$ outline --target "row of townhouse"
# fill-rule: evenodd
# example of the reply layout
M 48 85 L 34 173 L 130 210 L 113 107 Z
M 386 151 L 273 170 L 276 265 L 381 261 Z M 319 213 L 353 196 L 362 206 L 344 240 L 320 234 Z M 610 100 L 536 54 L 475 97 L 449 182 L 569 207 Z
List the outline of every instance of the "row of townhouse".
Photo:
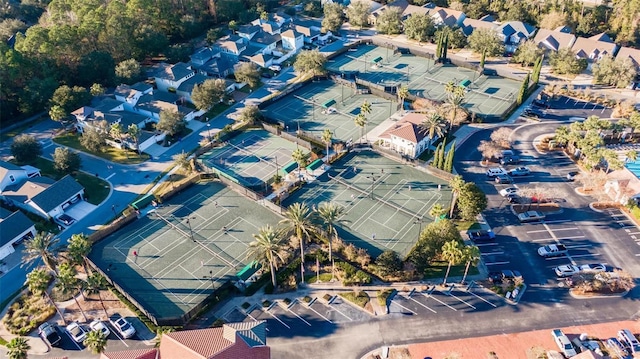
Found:
M 506 52 L 513 53 L 517 50 L 518 46 L 531 38 L 539 47 L 549 51 L 557 51 L 564 48 L 569 48 L 581 59 L 586 59 L 590 65 L 607 55 L 614 56 L 618 59 L 628 59 L 640 70 L 640 50 L 627 47 L 618 47 L 607 34 L 603 33 L 588 37 L 575 36 L 568 27 L 562 27 L 552 30 L 535 27 L 529 24 L 518 21 L 510 21 L 498 24 L 493 17 L 489 15 L 479 19 L 468 19 L 463 12 L 447 8 L 436 6 L 432 3 L 428 3 L 423 6 L 410 5 L 406 0 L 398 0 L 372 12 L 369 21 L 373 26 L 382 12 L 386 11 L 388 7 L 392 6 L 400 8 L 402 12 L 402 19 L 405 20 L 414 14 L 430 15 L 437 26 L 459 27 L 467 37 L 471 35 L 475 29 L 482 28 L 495 30 L 504 43 Z

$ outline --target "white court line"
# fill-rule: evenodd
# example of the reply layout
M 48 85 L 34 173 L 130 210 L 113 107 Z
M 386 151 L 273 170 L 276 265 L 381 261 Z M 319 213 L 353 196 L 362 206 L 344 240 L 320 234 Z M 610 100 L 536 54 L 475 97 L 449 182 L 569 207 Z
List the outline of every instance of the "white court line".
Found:
M 264 312 L 270 315 L 279 322 L 283 325 L 289 329 L 292 329 L 289 326 L 272 313 L 268 310 L 260 309 Z
M 457 309 L 440 300 L 429 294 L 421 293 L 421 294 L 427 298 L 429 298 L 433 299 L 442 304 L 455 311 L 457 311 Z
M 417 313 L 409 308 L 406 307 L 392 300 L 392 304 L 393 304 L 407 310 L 413 314 L 413 315 L 417 315 Z M 403 296 L 398 295 L 399 297 L 403 298 L 405 297 L 401 297 Z
M 112 173 L 112 174 L 105 178 L 105 180 L 109 180 L 111 178 L 116 175 L 116 173 Z

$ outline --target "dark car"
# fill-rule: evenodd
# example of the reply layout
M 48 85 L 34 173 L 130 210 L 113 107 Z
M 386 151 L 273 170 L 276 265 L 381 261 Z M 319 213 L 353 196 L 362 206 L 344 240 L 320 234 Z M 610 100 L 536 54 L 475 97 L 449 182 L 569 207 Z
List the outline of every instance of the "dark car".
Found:
M 466 232 L 469 239 L 475 242 L 489 242 L 494 240 L 495 238 L 495 233 L 491 230 L 470 230 Z
M 516 194 L 510 194 L 506 196 L 507 201 L 511 204 L 519 204 L 523 202 L 521 197 Z
M 489 281 L 493 282 L 494 283 L 499 283 L 503 281 L 503 280 L 507 280 L 522 279 L 522 275 L 518 271 L 514 270 L 503 270 L 499 272 L 490 272 L 489 275 Z
M 524 115 L 532 117 L 540 118 L 545 116 L 546 115 L 545 111 L 541 110 L 537 108 L 526 108 L 523 112 Z
M 574 181 L 576 176 L 580 173 L 579 172 L 571 171 L 573 172 L 569 172 L 566 177 L 568 181 Z
M 537 100 L 537 99 L 532 102 L 532 106 L 541 108 L 545 109 L 549 108 L 549 106 L 546 102 L 542 100 Z
M 513 182 L 513 180 L 510 176 L 506 175 L 499 175 L 495 177 L 495 182 L 499 184 L 509 184 Z
M 501 158 L 500 160 L 500 164 L 505 165 L 510 165 L 517 164 L 521 161 L 520 160 L 519 156 L 515 155 L 513 156 L 506 156 Z
M 39 335 L 41 336 L 43 340 L 51 346 L 55 346 L 59 344 L 61 340 L 61 338 L 55 326 L 47 322 L 45 322 L 39 326 L 38 331 Z
M 269 79 L 273 77 L 273 75 L 272 74 L 268 72 L 265 72 L 260 75 L 264 78 L 265 78 Z
M 59 216 L 58 219 L 61 223 L 67 226 L 68 226 L 74 223 L 75 221 L 75 219 L 66 214 L 63 214 Z

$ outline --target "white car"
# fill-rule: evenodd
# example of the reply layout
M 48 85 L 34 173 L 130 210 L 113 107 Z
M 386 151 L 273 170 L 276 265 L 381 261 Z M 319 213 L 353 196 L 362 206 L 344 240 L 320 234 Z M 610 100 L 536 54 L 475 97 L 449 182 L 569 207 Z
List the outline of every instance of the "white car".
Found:
M 562 278 L 567 277 L 573 276 L 573 275 L 578 273 L 582 270 L 580 268 L 574 265 L 562 265 L 555 267 L 554 270 L 557 276 Z
M 120 334 L 126 339 L 131 338 L 136 332 L 135 328 L 131 325 L 131 323 L 124 318 L 122 317 L 121 317 L 111 321 L 112 324 Z
M 92 331 L 96 331 L 100 332 L 106 337 L 110 336 L 110 331 L 106 324 L 102 321 L 98 320 L 95 320 L 89 324 L 89 328 L 90 327 Z
M 580 266 L 580 271 L 590 273 L 606 272 L 606 267 L 604 264 L 600 263 L 593 263 L 591 264 L 585 264 Z
M 507 175 L 507 171 L 504 168 L 500 167 L 495 167 L 493 168 L 489 168 L 486 172 L 487 177 L 492 178 L 493 178 L 499 175 Z
M 525 166 L 521 166 L 513 169 L 509 171 L 509 174 L 512 176 L 526 176 L 530 174 L 530 170 L 526 167 Z
M 82 343 L 86 338 L 86 332 L 77 322 L 73 322 L 67 326 L 66 329 L 67 333 L 72 337 L 72 339 L 78 343 Z
M 499 191 L 500 195 L 504 197 L 512 194 L 516 194 L 518 192 L 518 188 L 516 187 L 508 187 Z
M 571 342 L 569 340 L 567 336 L 563 333 L 561 329 L 554 329 L 551 333 L 554 340 L 560 350 L 565 357 L 569 358 L 577 355 L 577 353 Z

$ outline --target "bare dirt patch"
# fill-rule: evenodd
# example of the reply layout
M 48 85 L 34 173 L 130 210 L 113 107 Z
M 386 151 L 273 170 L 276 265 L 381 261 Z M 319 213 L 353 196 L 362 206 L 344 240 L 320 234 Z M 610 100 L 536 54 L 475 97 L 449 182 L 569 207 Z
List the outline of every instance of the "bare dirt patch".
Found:
M 87 317 L 88 321 L 91 321 L 96 319 L 107 320 L 108 316 L 118 313 L 125 315 L 130 315 L 129 310 L 114 294 L 107 290 L 103 290 L 100 294 L 103 302 L 107 310 L 106 314 L 104 310 L 97 294 L 83 297 L 82 295 L 77 295 L 77 300 Z M 83 316 L 75 301 L 73 300 L 64 303 L 63 313 L 67 322 L 76 321 L 81 322 L 85 321 Z

